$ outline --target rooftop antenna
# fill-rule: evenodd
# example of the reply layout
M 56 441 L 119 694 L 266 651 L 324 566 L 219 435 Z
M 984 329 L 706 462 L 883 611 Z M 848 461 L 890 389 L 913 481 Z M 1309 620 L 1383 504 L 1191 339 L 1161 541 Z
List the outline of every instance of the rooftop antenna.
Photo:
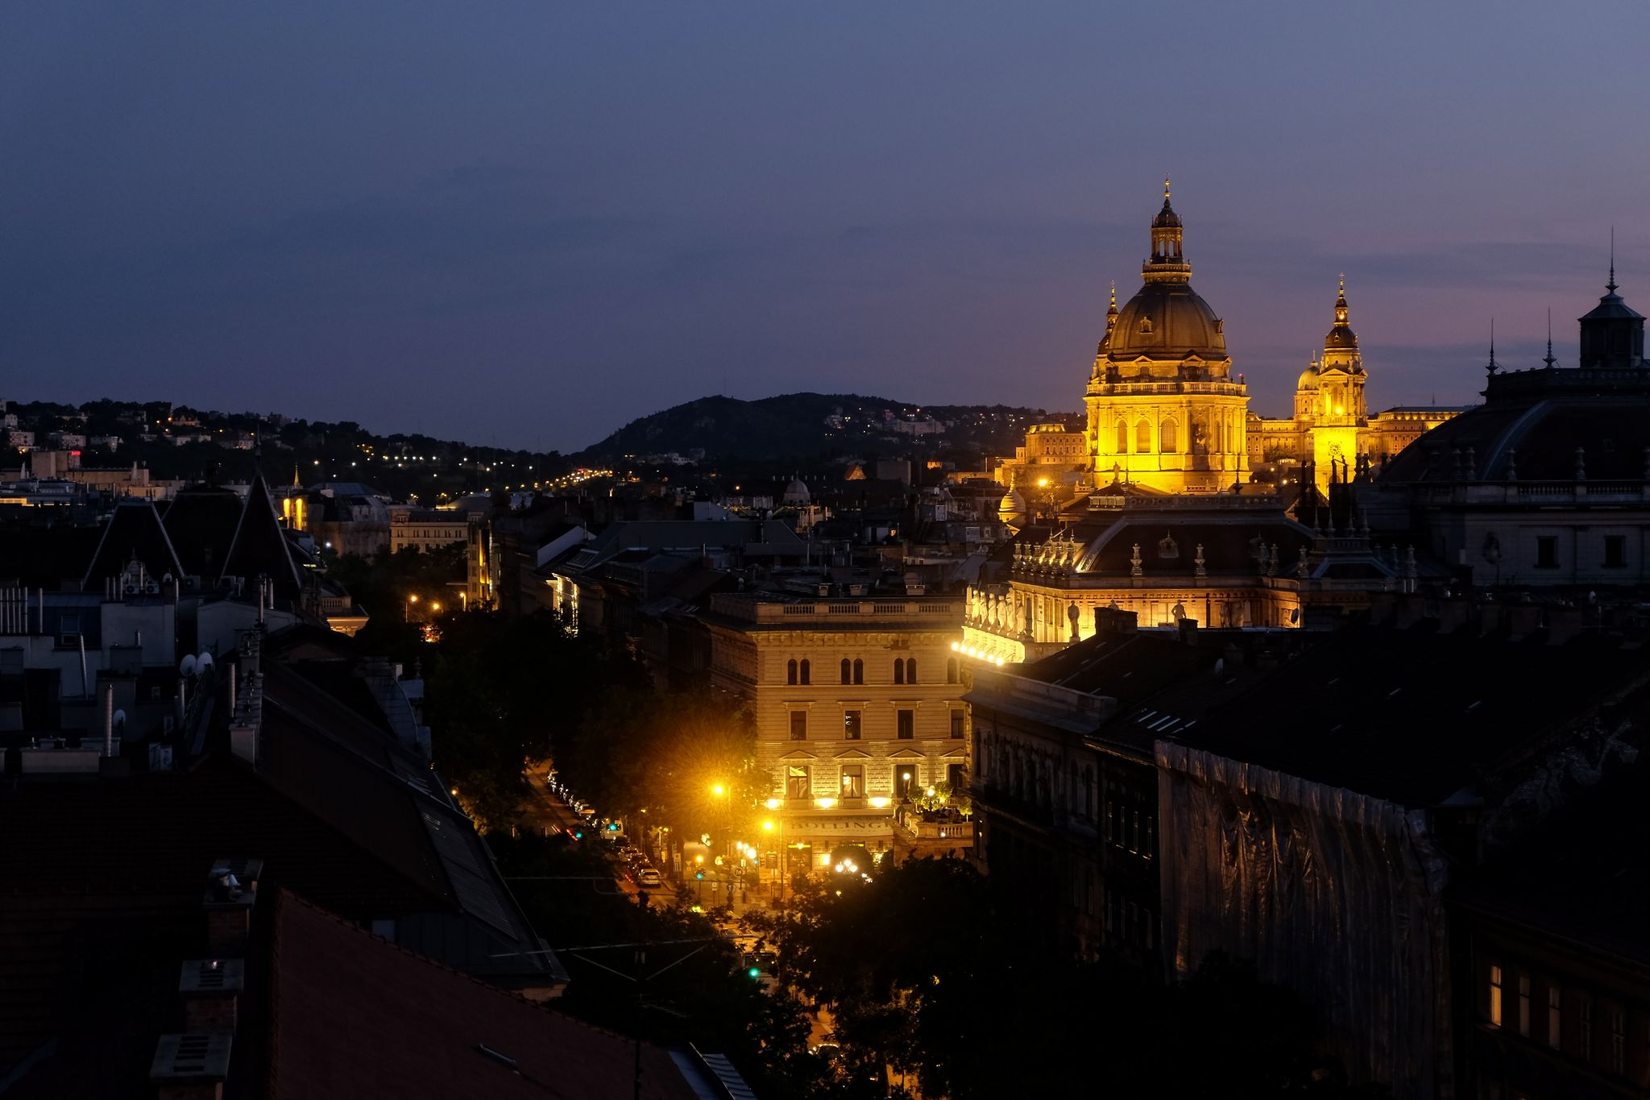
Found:
M 1552 348 L 1551 310 L 1548 306 L 1547 313 L 1547 351 L 1543 361 L 1547 369 L 1552 369 L 1556 362 Z

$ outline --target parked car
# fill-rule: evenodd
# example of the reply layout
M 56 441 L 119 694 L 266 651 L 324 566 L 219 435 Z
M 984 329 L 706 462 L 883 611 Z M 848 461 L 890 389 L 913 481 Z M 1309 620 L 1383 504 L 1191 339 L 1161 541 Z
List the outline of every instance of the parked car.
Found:
M 649 866 L 640 868 L 636 873 L 636 882 L 638 886 L 645 888 L 657 888 L 662 886 L 662 879 L 658 870 Z

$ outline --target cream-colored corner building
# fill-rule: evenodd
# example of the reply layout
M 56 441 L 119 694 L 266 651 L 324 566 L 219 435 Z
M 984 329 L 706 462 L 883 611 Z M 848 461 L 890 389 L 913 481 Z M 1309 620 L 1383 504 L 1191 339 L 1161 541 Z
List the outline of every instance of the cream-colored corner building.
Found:
M 832 849 L 859 843 L 876 855 L 892 849 L 895 811 L 905 799 L 921 798 L 930 787 L 965 785 L 969 743 L 962 671 L 954 645 L 962 626 L 964 600 L 954 596 L 811 596 L 787 593 L 734 593 L 714 596 L 704 620 L 710 631 L 713 684 L 748 700 L 755 715 L 758 805 L 750 809 L 749 837 L 740 838 L 761 850 L 764 882 L 827 866 Z

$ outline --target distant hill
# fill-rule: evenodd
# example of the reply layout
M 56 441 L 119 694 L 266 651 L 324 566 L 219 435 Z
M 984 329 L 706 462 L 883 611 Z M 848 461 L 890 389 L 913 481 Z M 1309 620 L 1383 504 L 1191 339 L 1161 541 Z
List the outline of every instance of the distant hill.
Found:
M 1007 406 L 921 406 L 872 396 L 796 393 L 749 401 L 720 396 L 701 398 L 634 421 L 572 458 L 589 463 L 675 454 L 693 460 L 774 460 L 827 458 L 842 455 L 933 453 L 954 451 L 1005 452 L 1022 442 L 1028 424 L 1048 420 L 1078 423 L 1078 415 Z

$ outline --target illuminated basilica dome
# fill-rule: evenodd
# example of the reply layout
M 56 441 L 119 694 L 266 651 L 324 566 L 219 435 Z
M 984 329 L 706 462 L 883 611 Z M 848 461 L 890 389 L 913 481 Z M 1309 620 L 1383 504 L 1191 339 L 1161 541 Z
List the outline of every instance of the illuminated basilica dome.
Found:
M 1222 492 L 1247 480 L 1245 433 L 1248 394 L 1240 379 L 1234 382 L 1221 319 L 1190 286 L 1191 268 L 1182 250 L 1183 224 L 1171 204 L 1167 179 L 1162 207 L 1150 225 L 1151 253 L 1142 266 L 1142 288 L 1119 310 L 1113 296 L 1087 388 L 1087 441 L 1095 483 L 1124 482 L 1150 492 Z

